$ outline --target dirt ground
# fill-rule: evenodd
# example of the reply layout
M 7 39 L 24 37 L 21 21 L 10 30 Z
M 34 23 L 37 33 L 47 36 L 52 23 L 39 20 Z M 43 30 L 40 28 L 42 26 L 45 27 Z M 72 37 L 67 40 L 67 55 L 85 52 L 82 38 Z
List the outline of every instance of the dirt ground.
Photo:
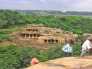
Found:
M 0 47 L 12 45 L 16 45 L 16 44 L 10 41 L 3 41 L 1 42 L 0 43 Z
M 53 60 L 52 60 L 45 62 L 34 65 L 27 68 L 25 69 L 92 69 L 92 56 L 87 56 L 85 57 L 69 57 L 61 58 Z

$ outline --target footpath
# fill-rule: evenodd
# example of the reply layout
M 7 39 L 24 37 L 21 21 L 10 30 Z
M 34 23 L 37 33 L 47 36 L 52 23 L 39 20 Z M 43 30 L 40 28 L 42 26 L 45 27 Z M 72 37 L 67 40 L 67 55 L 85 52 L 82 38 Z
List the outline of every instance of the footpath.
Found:
M 53 60 L 50 60 L 46 62 L 44 62 L 31 66 L 25 69 L 92 69 L 92 56 L 87 56 L 85 57 L 66 57 Z

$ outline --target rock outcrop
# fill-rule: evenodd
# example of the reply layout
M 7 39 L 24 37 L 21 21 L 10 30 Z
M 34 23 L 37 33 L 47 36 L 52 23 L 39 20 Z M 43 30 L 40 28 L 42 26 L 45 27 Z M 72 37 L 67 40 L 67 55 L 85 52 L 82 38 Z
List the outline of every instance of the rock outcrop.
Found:
M 88 56 L 86 57 L 70 57 L 60 58 L 55 60 L 51 60 L 47 62 L 41 63 L 31 66 L 25 69 L 92 69 L 92 56 Z
M 66 31 L 56 28 L 51 28 L 46 26 L 40 25 L 31 25 L 21 28 L 21 30 L 17 31 L 19 32 L 13 33 L 14 38 L 15 36 L 14 42 L 20 46 L 30 46 L 30 44 L 32 48 L 33 47 L 41 49 L 47 49 L 52 45 L 54 48 L 54 45 L 59 45 L 63 44 L 67 41 L 68 42 L 73 42 L 74 43 L 77 36 L 74 36 L 76 35 L 72 32 Z

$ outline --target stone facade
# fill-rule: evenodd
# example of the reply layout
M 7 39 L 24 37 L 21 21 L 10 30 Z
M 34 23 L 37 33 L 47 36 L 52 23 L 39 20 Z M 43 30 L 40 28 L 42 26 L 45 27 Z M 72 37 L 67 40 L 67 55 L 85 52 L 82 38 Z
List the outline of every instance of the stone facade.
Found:
M 29 25 L 25 27 L 20 31 L 16 33 L 16 38 L 18 43 L 22 43 L 25 44 L 23 43 L 36 45 L 41 45 L 56 44 L 64 44 L 65 43 L 65 39 L 66 40 L 72 39 L 74 41 L 73 33 L 69 32 L 64 32 L 63 30 L 54 28 L 50 28 L 46 26 L 40 25 Z

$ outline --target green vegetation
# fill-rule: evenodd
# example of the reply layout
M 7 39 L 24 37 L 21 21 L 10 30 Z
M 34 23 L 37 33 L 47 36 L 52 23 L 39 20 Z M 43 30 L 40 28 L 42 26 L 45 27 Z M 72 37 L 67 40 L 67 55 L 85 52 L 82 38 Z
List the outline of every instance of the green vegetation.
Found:
M 48 59 L 53 59 L 57 58 L 64 57 L 64 54 L 62 50 L 62 44 L 61 46 L 57 46 L 54 48 L 49 49 L 48 52 Z M 81 45 L 78 43 L 77 43 L 73 45 L 73 56 L 80 56 L 81 49 Z
M 20 12 L 7 10 L 0 10 L 0 41 L 5 40 L 7 40 L 11 38 L 11 36 L 9 34 L 13 32 L 18 30 L 21 26 L 23 26 L 27 24 L 43 24 L 47 26 L 52 27 L 59 28 L 67 31 L 71 31 L 78 34 L 89 33 L 91 33 L 92 32 L 91 28 L 92 30 L 92 25 L 91 21 L 92 23 L 92 19 L 91 17 L 75 16 L 39 16 L 32 14 L 25 14 Z M 61 50 L 62 46 L 58 46 L 54 48 L 50 48 L 49 50 L 45 52 L 46 51 L 41 51 L 33 48 L 25 47 L 19 47 L 12 45 L 8 46 L 0 46 L 0 69 L 19 69 L 23 67 L 25 67 L 29 65 L 29 61 L 31 60 L 32 56 L 38 57 L 37 58 L 41 61 L 45 61 L 51 59 L 59 58 L 60 57 L 64 57 L 62 52 Z M 73 56 L 79 56 L 80 54 L 81 45 L 79 43 L 72 46 L 74 47 L 74 51 Z
M 25 47 L 26 48 L 22 47 L 17 47 L 13 45 L 9 45 L 11 46 L 1 47 L 0 48 L 0 69 L 20 69 L 20 68 L 28 66 L 30 63 L 32 56 L 34 56 L 38 58 L 39 58 L 40 61 L 44 61 L 47 60 L 48 57 L 47 56 L 45 53 L 41 52 L 38 50 L 33 48 L 29 48 Z
M 31 59 L 33 56 L 38 58 L 41 62 L 46 61 L 52 59 L 63 57 L 64 57 L 62 51 L 61 50 L 62 46 L 57 46 L 56 48 L 52 48 L 47 51 L 41 51 L 33 48 L 27 47 L 19 47 L 12 45 L 4 47 L 0 47 L 0 69 L 19 69 L 24 67 L 29 66 Z M 79 56 L 80 54 L 80 45 L 76 46 L 74 46 L 74 56 Z
M 0 32 L 0 41 L 9 40 L 11 38 L 9 34 L 2 32 Z
M 22 26 L 26 24 L 42 24 L 46 25 L 50 27 L 54 27 L 63 29 L 67 31 L 71 31 L 75 33 L 81 34 L 82 33 L 88 32 L 92 32 L 91 28 L 92 29 L 91 25 L 92 27 L 92 23 L 90 22 L 92 22 L 92 18 L 90 17 L 76 16 L 50 16 L 52 15 L 44 16 L 40 16 L 29 14 L 25 14 L 20 12 L 7 10 L 0 10 L 0 26 L 1 30 L 3 28 L 9 28 L 17 26 Z

